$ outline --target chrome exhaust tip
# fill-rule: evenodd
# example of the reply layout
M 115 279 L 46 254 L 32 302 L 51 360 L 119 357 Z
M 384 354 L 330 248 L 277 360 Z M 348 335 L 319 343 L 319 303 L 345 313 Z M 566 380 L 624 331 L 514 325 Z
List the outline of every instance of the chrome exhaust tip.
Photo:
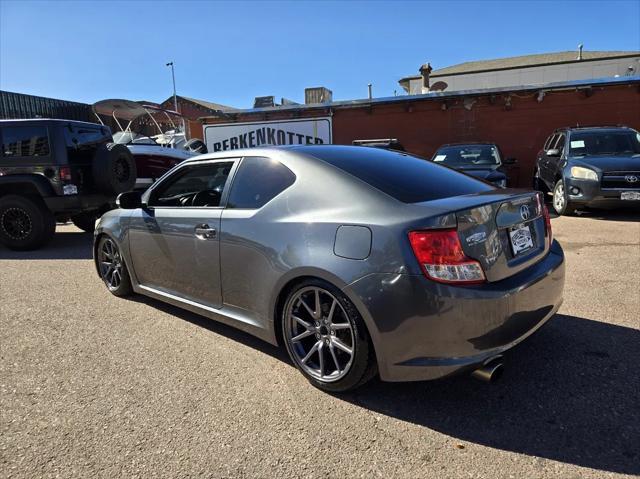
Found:
M 492 358 L 486 362 L 483 366 L 475 370 L 471 374 L 471 376 L 479 380 L 486 382 L 494 382 L 498 380 L 501 376 L 504 369 L 504 365 L 502 359 L 502 355 L 498 357 Z

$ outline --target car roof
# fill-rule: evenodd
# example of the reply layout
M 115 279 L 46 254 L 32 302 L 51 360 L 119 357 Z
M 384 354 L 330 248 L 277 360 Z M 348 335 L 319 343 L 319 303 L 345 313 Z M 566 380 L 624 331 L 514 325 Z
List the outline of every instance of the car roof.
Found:
M 208 153 L 187 159 L 183 162 L 194 162 L 245 156 L 267 156 L 276 152 L 289 152 L 322 159 L 323 154 L 332 154 L 345 153 L 356 154 L 363 151 L 369 150 L 378 152 L 383 151 L 393 155 L 406 155 L 409 153 L 395 150 L 383 149 L 365 146 L 324 144 L 322 145 L 282 145 L 264 146 L 230 150 Z
M 597 126 L 587 126 L 565 127 L 558 128 L 553 132 L 555 133 L 569 131 L 605 131 L 634 130 L 628 126 L 622 125 L 599 125 L 601 126 L 595 125 Z

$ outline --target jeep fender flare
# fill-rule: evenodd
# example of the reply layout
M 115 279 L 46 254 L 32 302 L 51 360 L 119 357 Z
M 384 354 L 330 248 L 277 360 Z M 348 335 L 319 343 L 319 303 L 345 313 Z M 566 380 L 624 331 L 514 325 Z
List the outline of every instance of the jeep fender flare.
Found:
M 56 196 L 56 194 L 52 186 L 49 181 L 45 176 L 37 174 L 11 174 L 6 176 L 0 176 L 0 195 L 8 194 L 29 195 L 36 195 L 42 197 Z

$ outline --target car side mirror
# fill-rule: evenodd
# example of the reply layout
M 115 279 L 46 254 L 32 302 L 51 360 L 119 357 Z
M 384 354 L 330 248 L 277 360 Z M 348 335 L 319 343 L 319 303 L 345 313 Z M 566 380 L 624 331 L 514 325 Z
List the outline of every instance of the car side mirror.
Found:
M 546 151 L 546 155 L 550 157 L 559 157 L 560 155 L 560 150 L 558 149 L 550 149 Z
M 512 158 L 507 158 L 502 162 L 507 165 L 512 165 L 517 163 L 517 160 L 518 159 L 510 157 Z
M 140 192 L 136 191 L 130 191 L 119 194 L 116 200 L 116 204 L 123 209 L 134 209 L 142 207 L 142 196 Z

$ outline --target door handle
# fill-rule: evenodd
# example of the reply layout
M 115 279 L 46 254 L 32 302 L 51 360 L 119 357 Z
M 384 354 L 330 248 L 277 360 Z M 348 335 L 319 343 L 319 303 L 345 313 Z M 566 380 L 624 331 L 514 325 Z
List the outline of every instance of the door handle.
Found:
M 217 235 L 216 229 L 210 227 L 206 224 L 201 224 L 195 227 L 195 235 L 198 239 L 205 240 L 215 239 Z

